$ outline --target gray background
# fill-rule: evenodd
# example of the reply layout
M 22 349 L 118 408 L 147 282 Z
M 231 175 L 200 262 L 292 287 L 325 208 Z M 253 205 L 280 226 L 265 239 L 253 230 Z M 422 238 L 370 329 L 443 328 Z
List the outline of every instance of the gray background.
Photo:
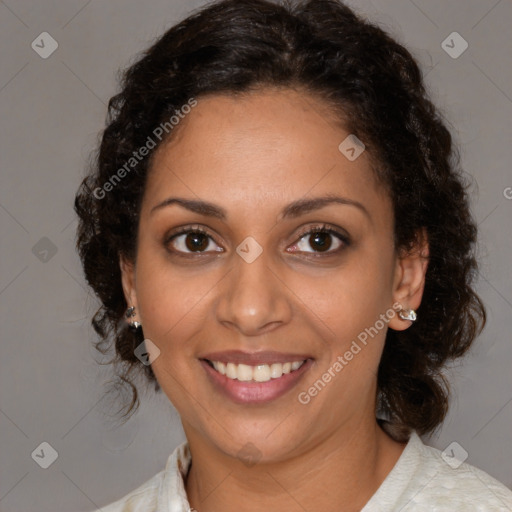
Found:
M 0 115 L 2 188 L 0 193 L 1 251 L 0 299 L 1 311 L 0 443 L 2 456 L 0 470 L 0 512 L 89 511 L 123 496 L 162 469 L 172 449 L 184 439 L 178 416 L 164 395 L 144 394 L 141 410 L 125 425 L 117 429 L 111 419 L 114 404 L 102 396 L 111 370 L 99 364 L 92 343 L 96 338 L 88 320 L 98 304 L 84 283 L 74 244 L 75 218 L 71 206 L 89 154 L 103 126 L 107 101 L 116 91 L 115 71 L 131 62 L 138 52 L 203 1 L 153 0 L 146 2 L 131 0 L 7 0 L 0 3 Z M 510 23 L 512 16 L 511 0 L 389 0 L 352 2 L 348 3 L 394 34 L 412 50 L 424 68 L 431 93 L 453 127 L 466 171 L 474 177 L 473 208 L 480 227 L 482 265 L 477 287 L 488 308 L 489 322 L 469 357 L 450 370 L 454 394 L 450 414 L 440 432 L 426 441 L 442 450 L 455 440 L 469 453 L 468 461 L 512 487 L 512 427 L 511 330 L 512 286 L 510 269 L 511 253 L 512 190 L 510 122 L 512 112 Z M 30 455 L 45 440 L 58 452 L 58 459 L 47 469 L 39 468 Z M 455 60 L 440 45 L 455 30 L 470 44 L 467 50 Z M 58 50 L 45 60 L 30 45 L 46 30 L 58 43 Z

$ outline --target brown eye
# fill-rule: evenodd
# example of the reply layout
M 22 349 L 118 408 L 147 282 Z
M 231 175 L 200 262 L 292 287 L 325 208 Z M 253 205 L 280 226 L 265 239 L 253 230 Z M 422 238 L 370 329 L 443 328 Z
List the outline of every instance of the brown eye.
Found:
M 325 225 L 323 226 L 316 226 L 301 234 L 299 240 L 291 248 L 291 252 L 301 252 L 313 254 L 322 254 L 320 253 L 332 254 L 337 253 L 351 244 L 347 235 Z
M 319 232 L 312 234 L 308 235 L 309 237 L 309 244 L 311 248 L 317 251 L 321 252 L 325 252 L 331 247 L 332 243 L 332 234 L 325 232 Z
M 202 230 L 197 228 L 195 229 L 187 229 L 183 230 L 178 233 L 173 235 L 166 240 L 165 245 L 171 245 L 173 252 L 189 254 L 194 253 L 202 253 L 214 251 L 216 252 L 224 250 L 220 247 L 215 248 L 215 243 L 212 237 Z M 209 249 L 209 248 L 212 243 L 214 247 Z
M 185 246 L 191 251 L 204 251 L 207 247 L 209 242 L 207 236 L 201 233 L 190 233 L 185 236 Z

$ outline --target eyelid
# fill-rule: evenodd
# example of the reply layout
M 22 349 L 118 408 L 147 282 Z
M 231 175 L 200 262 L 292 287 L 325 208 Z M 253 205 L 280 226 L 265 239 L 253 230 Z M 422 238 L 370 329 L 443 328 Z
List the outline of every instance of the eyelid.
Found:
M 306 236 L 311 234 L 321 232 L 328 233 L 336 237 L 342 242 L 344 246 L 348 246 L 351 242 L 348 234 L 339 231 L 341 229 L 327 223 L 318 223 L 302 228 L 295 237 L 295 241 L 291 244 L 293 245 L 297 243 Z M 181 235 L 191 233 L 200 233 L 210 238 L 218 247 L 220 245 L 209 231 L 200 225 L 187 225 L 175 229 L 168 233 L 164 237 L 164 245 L 168 245 L 172 240 Z M 184 253 L 183 251 L 173 250 L 173 252 L 177 254 L 197 255 L 210 253 L 213 251 L 203 251 Z M 316 254 L 320 256 L 323 254 L 336 254 L 340 249 L 332 251 L 320 252 L 305 253 L 308 254 Z M 223 252 L 224 250 L 216 252 Z
M 347 245 L 351 244 L 350 243 L 350 238 L 348 234 L 341 232 L 345 230 L 343 230 L 327 223 L 320 223 L 315 225 L 307 227 L 300 231 L 298 235 L 299 240 L 305 236 L 313 233 L 322 232 L 326 232 L 338 237 L 343 242 Z
M 168 232 L 164 236 L 164 242 L 168 243 L 174 238 L 178 236 L 183 234 L 194 233 L 200 233 L 211 238 L 217 245 L 219 245 L 216 240 L 214 235 L 206 228 L 201 225 L 196 224 L 194 225 L 187 225 L 176 228 Z
M 351 245 L 351 238 L 343 229 L 326 223 L 320 223 L 315 225 L 306 227 L 300 231 L 298 235 L 296 235 L 297 239 L 291 246 L 296 246 L 305 237 L 312 234 L 321 232 L 322 233 L 327 233 L 338 239 L 341 245 L 337 248 L 333 250 L 321 251 L 311 251 L 313 252 L 299 250 L 295 251 L 291 251 L 287 250 L 287 252 L 305 254 L 307 258 L 316 257 L 314 258 L 323 257 L 335 256 L 337 255 Z

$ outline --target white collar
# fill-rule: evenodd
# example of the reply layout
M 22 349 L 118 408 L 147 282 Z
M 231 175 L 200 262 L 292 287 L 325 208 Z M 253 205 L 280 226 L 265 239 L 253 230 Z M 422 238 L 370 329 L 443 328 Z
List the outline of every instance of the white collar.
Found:
M 168 459 L 164 473 L 164 477 L 158 495 L 158 512 L 191 512 L 184 483 L 191 463 L 191 456 L 188 442 L 186 441 L 177 447 Z M 403 478 L 405 467 L 410 477 L 417 470 L 421 460 L 420 454 L 424 446 L 420 437 L 413 431 L 404 450 L 393 468 L 376 492 L 360 512 L 374 512 L 381 503 L 388 502 L 393 503 L 404 491 L 408 481 Z

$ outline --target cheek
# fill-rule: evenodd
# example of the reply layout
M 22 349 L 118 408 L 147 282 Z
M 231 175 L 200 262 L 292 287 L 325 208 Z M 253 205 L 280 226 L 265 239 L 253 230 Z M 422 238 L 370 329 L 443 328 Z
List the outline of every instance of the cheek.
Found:
M 328 349 L 324 353 L 325 357 L 319 358 L 319 372 L 327 372 L 336 360 L 344 367 L 338 367 L 338 382 L 344 381 L 343 389 L 352 389 L 358 381 L 370 381 L 378 366 L 380 359 L 387 329 L 387 322 L 380 320 L 380 315 L 387 311 L 384 305 L 369 291 L 361 292 L 359 287 L 352 289 L 346 282 L 343 288 L 333 286 L 329 293 L 311 300 L 314 305 L 314 315 L 309 315 L 313 320 L 317 337 L 321 337 L 324 341 L 323 347 Z M 347 377 L 351 384 L 347 387 L 346 381 Z M 343 360 L 339 361 L 340 356 Z
M 148 249 L 141 248 L 138 255 L 137 266 L 137 298 L 145 337 L 153 340 L 165 356 L 167 352 L 174 360 L 191 356 L 194 343 L 190 342 L 212 316 L 211 298 L 214 296 L 216 284 L 221 280 L 223 274 L 221 269 L 211 269 L 207 271 L 203 268 L 182 268 L 167 261 L 165 257 L 155 253 L 154 248 Z
M 299 287 L 296 295 L 306 297 L 307 310 L 313 332 L 322 337 L 326 344 L 319 344 L 321 356 L 318 360 L 316 370 L 300 389 L 311 399 L 310 405 L 318 412 L 326 408 L 334 415 L 356 411 L 363 401 L 374 395 L 378 368 L 385 340 L 389 320 L 395 314 L 388 299 L 390 295 L 386 277 L 371 269 L 369 265 L 365 265 L 365 272 L 342 272 L 322 282 L 323 292 L 318 287 L 319 281 L 313 286 L 311 282 L 305 282 L 302 291 Z M 326 383 L 324 388 L 320 381 Z
M 208 301 L 208 293 L 218 280 L 211 273 L 194 274 L 183 271 L 150 252 L 141 250 L 138 255 L 137 268 L 137 298 L 143 327 L 144 337 L 151 340 L 161 352 L 152 364 L 153 371 L 161 387 L 169 399 L 180 412 L 188 411 L 187 415 L 193 415 L 195 410 L 189 399 L 189 392 L 193 397 L 197 395 L 191 365 L 195 363 L 196 342 L 204 332 L 203 328 L 211 307 Z
M 317 323 L 335 343 L 342 344 L 356 337 L 362 330 L 373 325 L 376 321 L 391 305 L 392 289 L 390 285 L 391 273 L 391 264 L 385 261 L 386 256 L 369 251 L 360 253 L 349 260 L 346 264 L 327 274 L 313 278 L 296 275 L 290 278 L 289 286 L 301 300 L 304 312 Z

